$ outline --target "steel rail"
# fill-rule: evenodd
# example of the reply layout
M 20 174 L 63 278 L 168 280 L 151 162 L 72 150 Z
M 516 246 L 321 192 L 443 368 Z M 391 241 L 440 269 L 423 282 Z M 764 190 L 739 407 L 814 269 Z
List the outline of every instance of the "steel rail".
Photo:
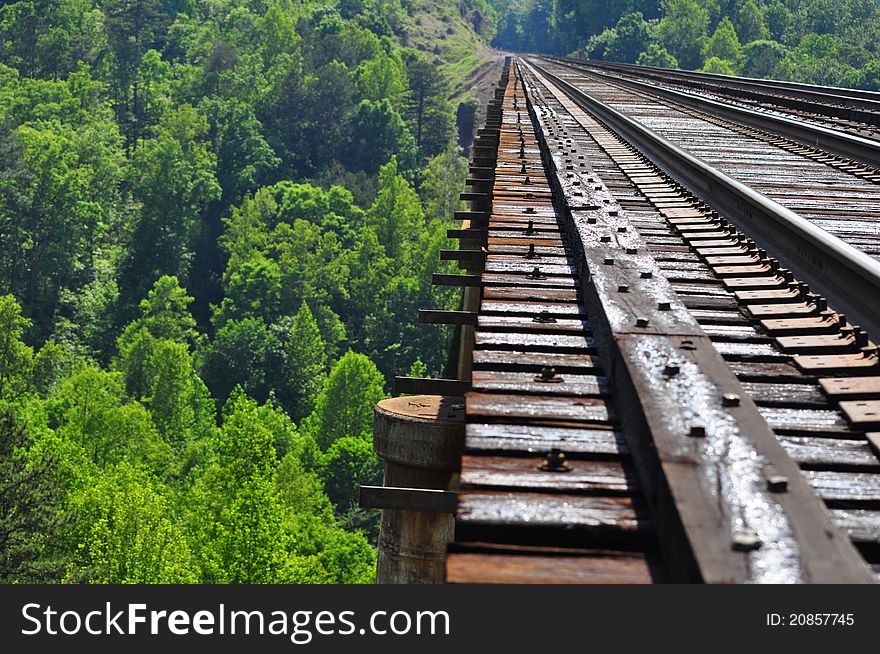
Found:
M 815 290 L 832 299 L 835 305 L 874 336 L 880 335 L 880 262 L 811 223 L 799 215 L 693 156 L 647 127 L 587 94 L 531 59 L 530 63 L 574 100 L 652 160 L 669 175 L 729 218 L 797 274 Z
M 808 485 L 729 366 L 671 284 L 625 210 L 610 197 L 603 182 L 588 184 L 591 175 L 573 166 L 573 157 L 550 146 L 550 139 L 560 124 L 554 113 L 540 111 L 535 102 L 545 105 L 533 84 L 525 84 L 532 120 L 541 127 L 542 147 L 551 163 L 553 185 L 566 207 L 573 246 L 590 275 L 583 291 L 593 336 L 606 369 L 610 394 L 628 410 L 621 412 L 622 427 L 651 507 L 651 513 L 670 574 L 677 580 L 699 579 L 707 583 L 864 582 L 871 579 L 860 556 L 834 525 L 826 508 Z M 534 68 L 526 65 L 532 79 L 539 81 L 579 126 L 604 146 L 614 147 L 604 126 Z M 760 482 L 769 471 L 788 480 L 787 492 L 779 494 Z M 765 551 L 758 541 L 778 544 Z M 692 553 L 693 559 L 680 556 L 683 547 Z M 745 466 L 737 452 L 749 452 Z M 666 307 L 659 307 L 658 298 L 666 298 Z M 671 363 L 678 372 L 666 372 Z
M 876 112 L 880 112 L 880 92 L 857 89 L 850 89 L 807 84 L 780 80 L 768 80 L 756 78 L 664 68 L 622 63 L 580 59 L 568 57 L 553 57 L 557 60 L 608 69 L 632 71 L 637 74 L 658 76 L 718 83 L 726 87 L 736 86 L 743 89 L 778 92 L 790 94 L 790 97 L 822 103 L 835 102 L 843 104 L 849 103 L 850 107 Z
M 583 68 L 566 62 L 561 64 L 583 73 L 593 75 L 614 84 L 631 88 L 654 96 L 663 98 L 726 120 L 782 136 L 796 142 L 864 163 L 880 169 L 880 142 L 788 117 L 775 115 L 729 104 L 695 93 L 664 88 L 643 82 Z

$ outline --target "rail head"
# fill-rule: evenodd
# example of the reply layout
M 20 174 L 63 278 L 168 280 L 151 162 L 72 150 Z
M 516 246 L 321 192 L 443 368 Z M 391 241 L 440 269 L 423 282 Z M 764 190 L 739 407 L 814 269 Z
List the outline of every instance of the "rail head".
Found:
M 756 89 L 765 89 L 780 92 L 795 92 L 802 97 L 842 102 L 857 102 L 861 108 L 870 108 L 880 111 L 880 92 L 868 90 L 826 86 L 783 80 L 757 78 L 651 66 L 566 57 L 551 57 L 555 60 L 610 69 L 640 71 L 647 71 L 659 75 L 667 75 L 710 82 L 732 83 L 751 86 Z
M 576 102 L 595 115 L 610 128 L 644 153 L 669 175 L 723 213 L 794 271 L 815 290 L 833 299 L 836 308 L 877 338 L 880 334 L 880 262 L 811 223 L 794 212 L 690 154 L 647 127 L 587 94 L 530 59 L 530 64 L 563 90 Z
M 696 109 L 718 117 L 779 135 L 805 145 L 822 149 L 832 153 L 864 163 L 880 169 L 880 142 L 794 118 L 751 109 L 715 100 L 699 93 L 659 87 L 648 83 L 593 70 L 586 71 L 577 66 L 573 67 L 617 85 L 622 85 Z M 562 63 L 570 67 L 572 63 Z

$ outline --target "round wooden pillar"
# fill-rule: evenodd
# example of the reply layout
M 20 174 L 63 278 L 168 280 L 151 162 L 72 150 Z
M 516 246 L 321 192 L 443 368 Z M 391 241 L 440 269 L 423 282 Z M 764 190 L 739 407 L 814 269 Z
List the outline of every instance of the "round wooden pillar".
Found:
M 374 416 L 374 448 L 385 463 L 384 486 L 448 490 L 457 490 L 460 461 L 464 438 L 463 401 L 461 397 L 420 395 L 386 399 L 376 405 Z M 453 537 L 453 514 L 422 511 L 387 510 L 382 511 L 377 568 L 377 583 L 442 583 L 444 578 L 446 547 Z

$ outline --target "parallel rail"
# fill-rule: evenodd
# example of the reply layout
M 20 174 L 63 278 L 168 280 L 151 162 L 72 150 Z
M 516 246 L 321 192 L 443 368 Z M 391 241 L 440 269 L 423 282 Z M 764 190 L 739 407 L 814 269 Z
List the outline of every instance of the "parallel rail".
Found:
M 636 65 L 610 62 L 557 57 L 558 61 L 625 73 L 667 84 L 671 82 L 715 93 L 719 92 L 746 100 L 771 103 L 780 107 L 827 117 L 839 118 L 871 125 L 880 125 L 880 92 L 814 85 L 778 80 L 768 80 Z
M 581 91 L 573 85 L 538 65 L 543 74 L 664 169 L 666 173 L 703 198 L 711 198 L 712 206 L 736 222 L 741 228 L 817 290 L 827 296 L 834 297 L 837 306 L 859 322 L 871 333 L 880 335 L 880 263 L 826 231 L 819 228 L 795 213 L 691 155 L 652 130 Z
M 462 243 L 461 254 L 448 253 L 468 274 L 435 276 L 435 284 L 464 286 L 469 294 L 462 312 L 422 311 L 421 321 L 459 324 L 464 334 L 459 380 L 398 380 L 399 391 L 464 393 L 465 437 L 455 509 L 455 537 L 446 558 L 446 579 L 451 583 L 872 582 L 880 576 L 880 368 L 876 347 L 851 318 L 876 329 L 877 260 L 831 238 L 816 225 L 701 161 L 578 87 L 578 81 L 542 61 L 510 61 L 472 163 L 467 223 L 448 234 Z M 387 488 L 389 506 L 441 512 L 453 496 Z M 808 260 L 811 247 L 824 258 L 825 276 Z M 841 304 L 851 303 L 850 320 L 839 313 Z
M 869 165 L 874 168 L 880 168 L 880 141 L 868 138 L 787 116 L 773 114 L 719 101 L 699 94 L 668 88 L 626 77 L 590 70 L 591 74 L 600 76 L 609 81 L 662 97 L 719 117 L 785 137 L 799 143 L 810 146 Z M 566 65 L 578 66 L 566 60 Z

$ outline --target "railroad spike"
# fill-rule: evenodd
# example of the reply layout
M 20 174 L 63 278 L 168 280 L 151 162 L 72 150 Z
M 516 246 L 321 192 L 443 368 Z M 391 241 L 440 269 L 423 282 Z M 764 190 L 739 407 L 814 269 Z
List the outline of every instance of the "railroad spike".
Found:
M 539 468 L 542 471 L 563 473 L 570 472 L 574 469 L 566 464 L 566 458 L 564 452 L 557 448 L 553 448 L 547 455 L 545 461 Z

